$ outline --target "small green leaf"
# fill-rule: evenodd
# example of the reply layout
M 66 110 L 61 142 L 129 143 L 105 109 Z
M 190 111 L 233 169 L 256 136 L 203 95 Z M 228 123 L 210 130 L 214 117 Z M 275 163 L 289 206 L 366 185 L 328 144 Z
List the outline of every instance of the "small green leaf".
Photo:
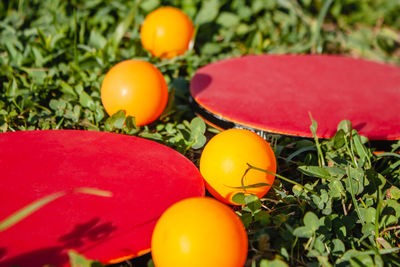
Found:
M 374 224 L 375 222 L 376 212 L 375 208 L 371 207 L 370 207 L 365 210 L 366 209 L 362 209 L 365 211 L 364 219 L 365 218 L 366 223 L 372 223 Z
M 330 189 L 328 193 L 332 198 L 340 198 L 345 196 L 346 194 L 346 192 L 341 181 L 336 179 L 333 179 L 328 185 L 329 189 Z
M 243 213 L 240 217 L 240 218 L 243 223 L 245 227 L 250 227 L 248 226 L 252 223 L 253 219 L 253 216 L 249 213 Z
M 232 201 L 236 203 L 241 205 L 246 204 L 245 199 L 245 194 L 241 192 L 240 193 L 236 193 L 232 198 Z
M 337 129 L 338 131 L 343 130 L 344 132 L 345 133 L 349 133 L 347 134 L 351 133 L 352 127 L 352 125 L 350 121 L 348 120 L 345 120 L 341 121 L 338 125 Z
M 202 1 L 202 5 L 194 21 L 196 25 L 199 25 L 207 23 L 212 21 L 217 17 L 219 9 L 220 4 L 218 0 L 204 0 L 206 1 Z
M 14 97 L 18 96 L 18 86 L 17 82 L 14 77 L 9 84 L 6 91 L 6 96 L 10 98 L 14 98 Z
M 222 49 L 222 46 L 220 44 L 216 43 L 208 42 L 201 48 L 201 53 L 207 55 L 212 55 L 220 53 Z
M 102 107 L 100 106 L 99 106 L 95 109 L 94 113 L 95 119 L 98 124 L 102 119 L 103 119 L 105 115 Z M 127 123 L 128 125 L 128 122 Z
M 160 5 L 160 0 L 147 0 L 142 2 L 141 1 L 140 6 L 144 11 L 149 12 L 156 8 Z
M 207 141 L 206 137 L 203 135 L 201 135 L 196 138 L 196 141 L 192 146 L 193 149 L 199 149 L 203 147 Z
M 353 257 L 350 259 L 350 263 L 352 267 L 361 267 L 370 266 L 374 266 L 374 262 L 371 256 L 369 255 L 364 255 L 360 256 Z
M 314 233 L 313 229 L 309 227 L 305 226 L 300 226 L 302 227 L 298 227 L 293 231 L 293 235 L 294 235 L 301 238 L 310 238 Z
M 70 109 L 66 109 L 65 112 L 64 116 L 69 119 L 70 119 L 74 122 L 78 122 L 81 112 L 81 106 L 79 105 L 75 105 L 72 110 Z
M 342 255 L 345 251 L 345 246 L 342 240 L 338 239 L 336 239 L 332 240 L 332 242 L 333 247 L 332 250 L 332 254 L 336 256 Z
M 371 223 L 367 223 L 363 225 L 361 231 L 365 237 L 369 236 L 373 236 L 375 233 L 375 225 Z
M 283 261 L 279 259 L 269 260 L 265 259 L 261 260 L 259 267 L 288 267 L 289 265 Z
M 329 196 L 326 190 L 322 189 L 321 189 L 320 193 L 320 197 L 321 201 L 325 203 L 329 200 Z
M 340 179 L 344 176 L 346 175 L 346 173 L 345 169 L 338 167 L 325 167 L 325 168 L 330 174 L 332 176 L 336 177 Z
M 330 179 L 331 177 L 330 173 L 326 168 L 315 166 L 299 166 L 298 169 L 301 172 L 307 175 L 312 177 L 316 177 L 326 179 Z
M 399 218 L 400 216 L 400 202 L 395 200 L 389 199 L 387 199 L 385 205 L 386 203 L 386 208 L 388 209 L 392 209 L 394 212 L 395 216 Z
M 46 71 L 39 70 L 35 70 L 31 72 L 31 73 L 33 80 L 34 84 L 39 85 L 43 85 L 45 80 L 47 76 L 47 75 Z
M 129 129 L 136 129 L 137 127 L 135 121 L 135 117 L 129 116 L 128 115 L 125 119 L 125 126 Z
M 111 125 L 114 128 L 118 129 L 122 129 L 124 125 L 125 119 L 125 113 L 122 109 L 107 119 L 107 123 Z
M 397 200 L 399 200 L 400 198 L 400 189 L 398 187 L 394 186 L 392 186 L 388 191 L 387 195 L 388 195 L 390 199 Z
M 197 117 L 195 117 L 190 123 L 190 128 L 192 133 L 196 136 L 200 134 L 204 134 L 206 129 L 206 126 L 204 122 L 201 118 Z
M 318 217 L 312 212 L 310 211 L 306 213 L 303 220 L 306 227 L 309 227 L 313 232 L 317 230 L 319 227 L 319 222 Z
M 377 254 L 374 255 L 375 266 L 378 267 L 384 267 L 384 262 L 381 255 Z
M 79 96 L 79 101 L 82 106 L 90 109 L 94 111 L 95 109 L 95 104 L 93 100 L 90 95 L 89 95 L 84 91 L 82 91 Z
M 140 133 L 140 136 L 144 138 L 156 141 L 162 141 L 163 139 L 161 134 L 159 133 L 155 133 L 144 132 Z
M 107 43 L 107 39 L 103 36 L 97 31 L 96 30 L 92 30 L 90 33 L 89 41 L 88 44 L 92 47 L 96 48 L 97 49 L 103 49 L 104 47 Z
M 271 215 L 267 212 L 263 210 L 260 210 L 254 214 L 254 219 L 262 225 L 266 225 L 270 224 L 271 220 Z
M 221 12 L 216 22 L 226 27 L 233 27 L 238 25 L 240 20 L 238 16 L 236 14 L 228 12 Z
M 6 132 L 8 128 L 8 124 L 6 123 L 4 123 L 0 125 L 0 132 Z
M 71 267 L 102 267 L 103 265 L 99 262 L 87 259 L 82 255 L 72 250 L 69 250 L 68 253 L 69 258 Z
M 190 122 L 190 128 L 191 132 L 190 135 L 190 139 L 194 141 L 193 145 L 192 146 L 193 149 L 198 149 L 202 147 L 203 147 L 207 140 L 205 136 L 204 135 L 206 128 L 206 126 L 204 122 L 201 118 L 197 117 Z
M 321 266 L 326 267 L 330 267 L 332 266 L 329 261 L 329 258 L 326 256 L 317 256 L 318 261 L 320 265 Z
M 49 103 L 49 107 L 53 110 L 57 112 L 58 110 L 58 114 L 56 115 L 62 115 L 62 114 L 66 107 L 66 102 L 62 100 L 51 99 Z
M 315 239 L 314 245 L 313 248 L 319 252 L 321 254 L 325 252 L 325 247 L 324 243 L 321 239 L 321 235 L 320 237 Z
M 261 208 L 261 202 L 259 198 L 255 195 L 251 195 L 253 194 L 245 196 L 245 202 L 248 208 L 253 212 L 255 212 Z
M 75 97 L 77 97 L 77 95 L 74 90 L 69 84 L 64 81 L 61 80 L 60 83 L 60 91 L 64 93 L 65 94 L 71 95 Z
M 334 148 L 337 149 L 342 148 L 345 144 L 345 132 L 342 130 L 338 130 L 334 137 L 333 138 L 334 144 Z
M 365 181 L 364 176 L 364 172 L 362 169 L 358 168 L 358 169 L 350 167 L 347 167 L 349 173 L 349 177 L 345 179 L 346 190 L 351 193 L 352 192 L 356 195 L 361 194 L 364 190 L 364 183 Z

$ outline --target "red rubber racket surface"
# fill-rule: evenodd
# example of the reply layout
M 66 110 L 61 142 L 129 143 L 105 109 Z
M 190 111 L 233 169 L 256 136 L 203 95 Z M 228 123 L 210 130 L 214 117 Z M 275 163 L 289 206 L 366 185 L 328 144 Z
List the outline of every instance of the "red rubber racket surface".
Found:
M 400 139 L 400 68 L 388 65 L 368 61 L 337 56 L 317 55 L 263 55 L 261 56 L 249 56 L 221 61 L 204 67 L 198 70 L 191 82 L 191 93 L 195 101 L 204 109 L 223 119 L 248 127 L 269 132 L 296 136 L 311 137 L 309 112 L 318 124 L 317 135 L 322 138 L 331 138 L 336 132 L 338 123 L 345 119 L 350 120 L 355 128 L 361 134 L 373 140 L 387 140 Z
M 154 142 L 139 138 L 109 133 L 81 131 L 32 131 L 0 134 L 0 172 L 1 176 L 0 199 L 0 221 L 23 207 L 40 198 L 56 192 L 86 187 L 110 191 L 113 197 L 103 197 L 86 194 L 70 193 L 51 202 L 20 222 L 0 233 L 0 267 L 13 265 L 34 267 L 49 264 L 57 266 L 68 265 L 67 250 L 73 249 L 89 258 L 108 263 L 149 251 L 152 231 L 157 220 L 164 210 L 177 201 L 188 197 L 204 195 L 204 187 L 202 179 L 196 167 L 187 159 L 176 151 Z

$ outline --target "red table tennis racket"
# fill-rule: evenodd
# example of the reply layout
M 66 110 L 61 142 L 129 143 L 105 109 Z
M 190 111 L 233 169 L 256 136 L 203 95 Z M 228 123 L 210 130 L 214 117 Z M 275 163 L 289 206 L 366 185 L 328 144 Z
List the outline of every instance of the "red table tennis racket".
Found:
M 1 176 L 0 199 L 0 221 L 33 202 L 39 199 L 57 192 L 70 192 L 44 206 L 14 225 L 0 232 L 0 267 L 16 265 L 34 267 L 49 264 L 57 266 L 68 266 L 67 250 L 73 249 L 87 257 L 106 263 L 113 263 L 148 252 L 150 248 L 152 230 L 159 216 L 171 205 L 184 198 L 204 195 L 204 187 L 202 177 L 194 164 L 174 150 L 149 140 L 129 136 L 100 132 L 62 130 L 58 131 L 37 131 L 6 133 L 0 135 L 0 172 Z M 112 197 L 101 197 L 96 195 L 73 193 L 82 188 L 86 190 L 104 190 L 111 193 Z
M 261 55 L 259 56 L 248 56 L 226 60 L 214 63 L 199 69 L 191 81 L 190 90 L 199 114 L 207 121 L 222 128 L 240 127 L 249 128 L 266 132 L 305 137 L 313 137 L 310 128 L 311 123 L 309 114 L 318 122 L 317 136 L 321 138 L 332 138 L 336 132 L 338 123 L 346 119 L 351 121 L 354 129 L 371 140 L 391 140 L 400 139 L 400 68 L 389 65 L 339 56 L 317 55 Z

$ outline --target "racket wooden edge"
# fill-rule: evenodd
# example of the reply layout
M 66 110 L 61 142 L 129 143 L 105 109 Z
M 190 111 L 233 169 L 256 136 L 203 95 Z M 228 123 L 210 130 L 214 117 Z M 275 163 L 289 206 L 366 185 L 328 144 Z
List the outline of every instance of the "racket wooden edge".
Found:
M 279 135 L 283 136 L 299 138 L 304 139 L 312 139 L 312 137 L 306 136 L 297 135 L 281 132 L 274 131 L 263 129 L 258 128 L 253 126 L 247 125 L 242 124 L 230 119 L 225 118 L 212 112 L 208 110 L 204 107 L 199 104 L 191 95 L 189 98 L 189 102 L 195 114 L 202 118 L 206 123 L 215 128 L 222 131 L 233 128 L 238 129 L 246 129 L 252 131 L 256 133 L 268 141 L 268 136 L 273 135 Z M 320 139 L 325 139 L 324 137 Z
M 222 131 L 233 128 L 246 129 L 250 130 L 256 133 L 262 137 L 267 140 L 269 135 L 279 135 L 293 138 L 311 140 L 314 138 L 310 137 L 306 137 L 298 135 L 293 135 L 289 134 L 263 130 L 244 125 L 230 121 L 222 117 L 223 116 L 216 115 L 206 109 L 196 102 L 194 98 L 191 95 L 189 101 L 191 104 L 191 106 L 195 114 L 201 118 L 209 125 L 217 129 Z M 391 145 L 397 142 L 400 138 L 400 137 L 392 140 L 369 140 L 370 145 L 377 150 L 374 154 L 377 154 L 389 151 L 391 149 Z M 326 140 L 330 138 L 325 138 L 317 137 L 321 140 Z
M 233 119 L 226 118 L 201 105 L 190 95 L 189 101 L 193 110 L 195 114 L 202 118 L 206 123 L 215 128 L 221 130 L 226 130 L 232 128 L 248 129 L 260 135 L 265 139 L 270 135 L 278 135 L 295 138 L 312 140 L 313 138 L 312 134 L 305 135 L 289 133 L 282 131 L 276 131 L 269 129 L 258 127 L 251 125 L 245 125 L 238 122 Z M 400 136 L 396 136 L 386 139 L 369 139 L 370 143 L 377 146 L 378 149 L 386 150 L 390 149 L 390 145 L 395 143 L 400 140 Z M 321 140 L 327 140 L 333 137 L 321 136 L 316 136 Z

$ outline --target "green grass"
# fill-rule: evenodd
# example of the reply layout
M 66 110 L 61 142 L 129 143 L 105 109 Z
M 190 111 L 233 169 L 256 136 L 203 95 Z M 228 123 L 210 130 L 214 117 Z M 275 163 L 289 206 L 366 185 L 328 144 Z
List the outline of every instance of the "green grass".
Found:
M 248 54 L 312 53 L 339 54 L 400 65 L 400 1 L 396 0 L 213 0 L 149 1 L 99 0 L 76 1 L 48 0 L 0 1 L 0 132 L 40 129 L 84 129 L 117 132 L 151 139 L 176 149 L 197 163 L 206 136 L 212 135 L 216 131 L 196 119 L 187 100 L 190 79 L 199 67 L 221 59 Z M 273 189 L 261 200 L 250 196 L 241 198 L 245 205 L 237 211 L 248 230 L 249 242 L 248 266 L 322 265 L 327 266 L 399 266 L 400 170 L 400 157 L 395 153 L 373 155 L 374 145 L 354 131 L 347 122 L 342 122 L 334 139 L 321 141 L 300 140 L 282 136 L 271 136 L 276 142 L 275 148 L 278 159 L 278 172 L 282 179 L 277 179 Z M 171 102 L 159 121 L 143 127 L 136 127 L 132 118 L 124 118 L 123 112 L 108 118 L 100 102 L 100 86 L 105 73 L 116 63 L 127 58 L 139 58 L 153 63 L 161 70 L 169 86 Z M 162 5 L 172 5 L 181 9 L 191 17 L 197 28 L 194 50 L 172 60 L 161 60 L 150 57 L 140 44 L 139 27 L 147 13 Z M 387 144 L 388 151 L 393 152 L 399 150 L 400 142 Z M 83 259 L 71 253 L 78 261 Z

